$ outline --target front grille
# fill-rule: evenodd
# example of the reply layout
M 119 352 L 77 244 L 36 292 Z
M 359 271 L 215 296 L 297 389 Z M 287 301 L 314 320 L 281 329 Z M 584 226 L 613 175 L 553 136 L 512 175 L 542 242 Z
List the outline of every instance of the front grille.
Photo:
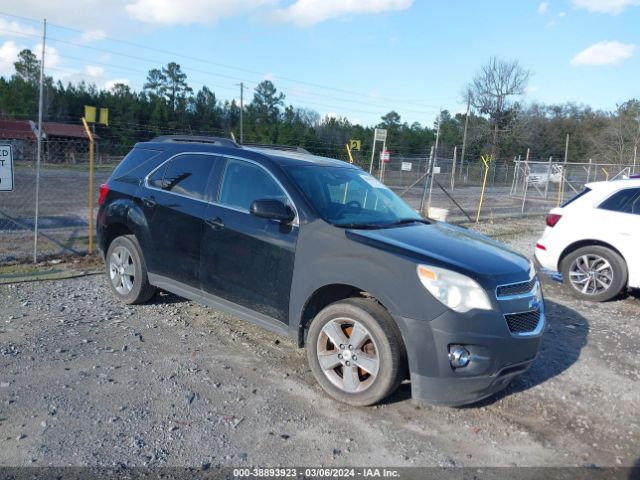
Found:
M 520 334 L 533 332 L 539 324 L 541 314 L 540 309 L 526 312 L 511 314 L 506 314 L 505 316 L 510 332 L 516 334 Z
M 537 279 L 535 277 L 528 281 L 511 284 L 498 286 L 497 291 L 497 298 L 524 294 L 528 293 L 532 291 L 536 283 Z

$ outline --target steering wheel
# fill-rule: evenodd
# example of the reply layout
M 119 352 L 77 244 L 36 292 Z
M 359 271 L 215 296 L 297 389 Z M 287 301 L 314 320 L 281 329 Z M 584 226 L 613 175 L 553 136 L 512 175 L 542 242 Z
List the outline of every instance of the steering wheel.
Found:
M 362 207 L 361 203 L 359 201 L 355 200 L 351 200 L 339 208 L 336 213 L 336 218 L 341 218 L 344 213 L 348 208 L 361 209 Z

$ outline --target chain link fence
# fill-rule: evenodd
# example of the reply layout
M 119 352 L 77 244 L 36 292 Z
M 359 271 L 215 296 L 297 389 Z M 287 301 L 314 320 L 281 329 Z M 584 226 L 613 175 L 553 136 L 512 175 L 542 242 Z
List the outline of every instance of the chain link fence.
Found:
M 38 259 L 61 254 L 78 254 L 87 252 L 89 216 L 89 143 L 85 140 L 46 140 L 42 142 L 42 157 L 40 170 L 38 216 Z M 13 141 L 12 145 L 14 158 L 14 190 L 10 192 L 0 192 L 0 263 L 27 260 L 33 258 L 37 184 L 36 161 L 36 141 Z M 106 181 L 119 158 L 97 155 L 94 178 L 94 191 L 97 197 L 99 184 Z
M 612 180 L 629 176 L 637 172 L 633 165 L 622 165 L 583 163 L 568 163 L 507 160 L 490 161 L 487 168 L 480 159 L 426 155 L 392 155 L 385 164 L 376 156 L 371 172 L 418 210 L 455 222 L 475 221 L 486 176 L 486 184 L 479 221 L 486 222 L 498 217 L 518 216 L 524 214 L 542 214 L 581 190 L 589 181 Z M 85 139 L 48 139 L 43 141 L 40 174 L 37 254 L 39 259 L 62 254 L 84 254 L 88 251 L 89 209 L 89 142 Z M 15 140 L 7 142 L 13 145 L 15 183 L 13 192 L 0 192 L 0 263 L 30 261 L 33 257 L 36 202 L 36 141 Z M 94 191 L 97 200 L 99 185 L 107 180 L 112 170 L 128 151 L 132 145 L 111 144 L 106 137 L 96 143 Z M 370 159 L 355 157 L 355 163 L 366 171 L 370 170 Z M 345 150 L 344 161 L 348 158 Z
M 581 191 L 587 183 L 601 181 L 610 181 L 628 178 L 640 172 L 640 168 L 633 164 L 608 164 L 588 162 L 576 163 L 554 162 L 550 161 L 514 161 L 515 168 L 509 195 L 521 202 L 521 211 L 525 211 L 535 205 L 558 206 Z

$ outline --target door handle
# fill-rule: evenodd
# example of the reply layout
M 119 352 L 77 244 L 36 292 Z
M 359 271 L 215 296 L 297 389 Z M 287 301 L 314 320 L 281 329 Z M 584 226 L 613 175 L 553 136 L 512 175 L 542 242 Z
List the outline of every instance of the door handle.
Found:
M 154 208 L 157 204 L 157 203 L 154 197 L 152 196 L 148 197 L 144 197 L 142 198 L 142 202 L 149 208 Z
M 215 230 L 219 230 L 224 228 L 224 223 L 221 218 L 217 217 L 215 218 L 206 220 L 205 223 L 209 226 Z

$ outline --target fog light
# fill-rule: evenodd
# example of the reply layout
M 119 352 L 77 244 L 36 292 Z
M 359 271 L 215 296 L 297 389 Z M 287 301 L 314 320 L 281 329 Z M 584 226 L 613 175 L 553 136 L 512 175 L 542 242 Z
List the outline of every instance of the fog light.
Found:
M 458 345 L 453 345 L 449 347 L 449 351 L 448 356 L 451 366 L 455 368 L 465 367 L 469 363 L 470 355 L 468 350 L 462 346 Z

